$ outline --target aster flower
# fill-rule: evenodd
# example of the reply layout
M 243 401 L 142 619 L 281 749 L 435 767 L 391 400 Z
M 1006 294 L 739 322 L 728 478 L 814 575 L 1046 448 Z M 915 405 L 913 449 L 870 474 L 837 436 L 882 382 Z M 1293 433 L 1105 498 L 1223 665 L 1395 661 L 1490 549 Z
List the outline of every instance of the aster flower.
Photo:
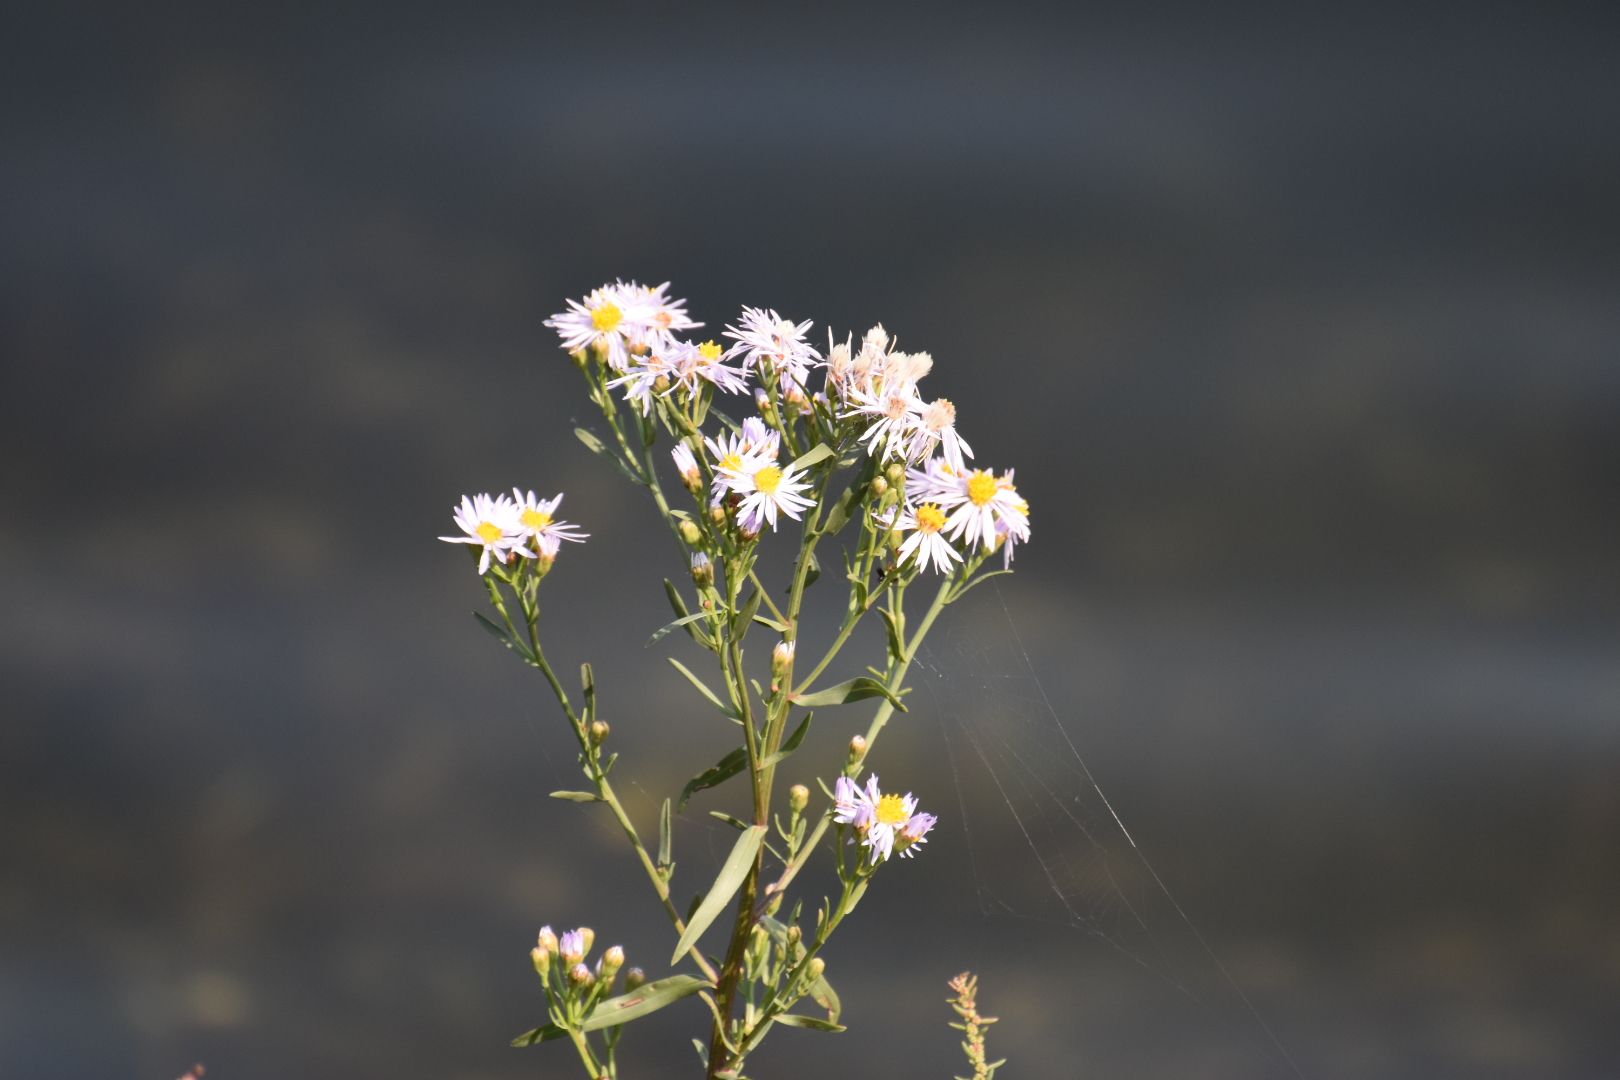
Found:
M 634 290 L 639 314 L 634 330 L 636 343 L 655 348 L 659 345 L 674 342 L 677 334 L 699 328 L 705 324 L 690 318 L 686 310 L 687 300 L 669 298 L 668 293 L 671 282 L 666 282 L 656 287 L 646 287 L 631 283 L 629 288 Z
M 975 469 L 967 472 L 950 471 L 941 478 L 948 479 L 935 494 L 940 506 L 951 510 L 947 526 L 948 535 L 954 540 L 964 540 L 970 546 L 981 546 L 987 550 L 992 550 L 1003 536 L 1015 543 L 1026 542 L 1029 537 L 1029 505 L 1016 491 L 1011 470 L 999 477 L 991 470 Z
M 909 792 L 904 796 L 882 793 L 878 778 L 874 773 L 862 789 L 846 776 L 840 776 L 835 786 L 834 821 L 853 827 L 862 844 L 870 850 L 871 864 L 887 860 L 896 848 L 903 857 L 914 855 L 914 846 L 926 842 L 926 836 L 937 821 L 936 815 L 917 812 L 918 800 Z
M 668 371 L 674 383 L 669 393 L 677 386 L 684 387 L 688 393 L 697 394 L 700 381 L 706 381 L 729 393 L 744 393 L 747 388 L 747 371 L 725 365 L 721 346 L 711 340 L 695 345 L 687 342 L 673 341 L 663 348 Z
M 758 534 L 766 523 L 775 531 L 779 513 L 797 521 L 804 510 L 814 505 L 814 501 L 803 494 L 811 485 L 801 479 L 803 471 L 777 466 L 774 455 L 746 454 L 734 465 L 724 462 L 716 465 L 717 496 L 721 487 L 740 496 L 738 523 L 745 533 Z
M 610 366 L 621 371 L 627 366 L 630 344 L 641 344 L 645 333 L 647 314 L 645 289 L 617 281 L 594 290 L 582 301 L 566 300 L 567 310 L 548 318 L 543 324 L 558 331 L 564 349 L 570 351 L 592 348 L 601 350 Z
M 548 500 L 538 499 L 535 492 L 513 488 L 516 524 L 522 536 L 533 541 L 540 554 L 548 559 L 555 559 L 562 541 L 581 542 L 590 535 L 579 531 L 578 527 L 565 521 L 555 520 L 553 516 L 563 497 L 562 492 Z
M 705 445 L 714 461 L 716 470 L 739 467 L 743 459 L 750 456 L 766 457 L 774 461 L 780 454 L 780 434 L 767 426 L 756 417 L 749 417 L 742 423 L 740 432 L 722 434 L 717 438 L 705 437 Z M 717 475 L 717 484 L 721 478 Z
M 950 573 L 962 558 L 942 532 L 948 523 L 946 513 L 937 503 L 925 502 L 910 508 L 903 508 L 880 520 L 885 526 L 898 532 L 910 534 L 901 545 L 897 554 L 897 561 L 902 564 L 915 560 L 921 569 L 932 567 L 938 574 Z
M 621 368 L 624 374 L 607 382 L 609 389 L 624 387 L 625 401 L 644 416 L 651 414 L 653 395 L 659 392 L 659 379 L 666 379 L 665 391 L 669 388 L 667 380 L 672 376 L 672 365 L 662 350 L 638 354 L 628 354 Z
M 880 383 L 871 388 L 854 385 L 847 390 L 846 402 L 853 407 L 843 414 L 844 418 L 865 418 L 869 423 L 858 439 L 873 457 L 884 458 L 903 450 L 920 429 L 919 417 L 924 407 L 913 386 L 901 382 L 892 386 Z
M 494 498 L 485 493 L 470 497 L 463 496 L 459 505 L 453 511 L 454 522 L 466 535 L 458 537 L 438 537 L 445 542 L 479 545 L 483 548 L 478 568 L 481 575 L 487 572 L 493 557 L 504 563 L 514 554 L 532 558 L 534 553 L 525 546 L 527 536 L 518 521 L 518 510 L 512 499 L 504 495 Z
M 906 497 L 911 503 L 930 502 L 941 502 L 950 498 L 958 491 L 961 472 L 953 468 L 940 457 L 926 459 L 921 468 L 908 468 L 906 475 Z
M 929 403 L 920 410 L 907 447 L 907 457 L 913 462 L 923 460 L 930 456 L 936 447 L 941 448 L 945 461 L 958 472 L 964 469 L 964 457 L 973 457 L 972 449 L 956 430 L 956 409 L 952 402 L 943 397 Z
M 802 387 L 812 367 L 821 361 L 820 353 L 803 339 L 814 321 L 808 320 L 796 324 L 781 317 L 776 311 L 744 306 L 738 326 L 727 326 L 724 336 L 737 342 L 727 352 L 726 357 L 742 356 L 742 369 L 749 370 L 756 364 L 770 364 L 776 371 L 786 387 Z

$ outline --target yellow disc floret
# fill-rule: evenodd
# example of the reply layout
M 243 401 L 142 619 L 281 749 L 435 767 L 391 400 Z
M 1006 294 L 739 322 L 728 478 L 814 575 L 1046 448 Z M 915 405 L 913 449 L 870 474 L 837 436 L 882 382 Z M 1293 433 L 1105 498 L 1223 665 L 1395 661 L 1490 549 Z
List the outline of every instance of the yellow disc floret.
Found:
M 722 346 L 711 340 L 703 343 L 698 346 L 698 350 L 703 359 L 707 362 L 713 363 L 719 359 L 722 353 Z
M 493 523 L 485 521 L 480 523 L 476 528 L 475 533 L 487 544 L 493 544 L 503 537 L 504 531 L 501 527 Z
M 990 472 L 983 470 L 975 470 L 968 480 L 967 493 L 970 501 L 977 506 L 985 506 L 995 495 L 998 488 L 996 477 Z
M 525 527 L 536 530 L 542 530 L 551 524 L 553 520 L 550 514 L 532 507 L 524 509 L 520 517 L 521 522 Z
M 946 516 L 942 509 L 934 504 L 924 504 L 918 508 L 915 514 L 916 526 L 919 531 L 932 533 L 940 530 L 946 524 Z
M 892 826 L 903 824 L 909 819 L 903 798 L 894 794 L 888 794 L 881 797 L 876 808 L 876 819 L 879 823 Z
M 768 495 L 776 492 L 780 485 L 783 477 L 782 469 L 774 465 L 768 465 L 755 473 L 753 478 L 755 489 Z
M 594 327 L 599 331 L 605 333 L 615 330 L 623 318 L 623 313 L 617 305 L 609 302 L 593 310 L 591 314 Z

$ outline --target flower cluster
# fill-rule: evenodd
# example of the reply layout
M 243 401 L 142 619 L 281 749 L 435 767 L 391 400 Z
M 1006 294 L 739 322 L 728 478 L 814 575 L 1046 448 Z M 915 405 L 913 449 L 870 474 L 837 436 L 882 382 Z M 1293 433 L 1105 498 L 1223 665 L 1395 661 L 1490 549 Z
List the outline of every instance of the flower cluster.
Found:
M 480 494 L 463 498 L 453 512 L 454 521 L 465 535 L 438 538 L 446 542 L 475 545 L 481 548 L 479 574 L 487 573 L 492 561 L 508 563 L 517 558 L 537 558 L 547 566 L 558 554 L 562 541 L 581 542 L 589 536 L 574 526 L 553 516 L 563 497 L 561 493 L 550 499 L 540 499 L 534 492 L 513 488 L 513 496 Z

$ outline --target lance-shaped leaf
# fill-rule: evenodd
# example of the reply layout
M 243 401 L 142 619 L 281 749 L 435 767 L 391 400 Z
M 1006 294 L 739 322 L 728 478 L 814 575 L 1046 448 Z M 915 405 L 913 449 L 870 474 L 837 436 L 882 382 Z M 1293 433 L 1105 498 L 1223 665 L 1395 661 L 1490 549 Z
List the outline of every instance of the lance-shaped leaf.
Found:
M 744 602 L 731 624 L 731 632 L 734 637 L 741 637 L 748 626 L 754 619 L 764 595 L 756 588 Z
M 844 1026 L 819 1018 L 790 1013 L 778 1015 L 773 1018 L 774 1022 L 785 1026 L 832 1032 L 841 1032 L 847 1030 Z
M 736 709 L 724 703 L 699 677 L 694 674 L 676 659 L 670 656 L 669 662 L 699 690 L 707 700 L 714 704 L 717 709 L 735 722 L 741 723 L 741 718 Z
M 607 458 L 614 464 L 625 477 L 638 484 L 645 484 L 646 480 L 637 472 L 631 470 L 619 454 L 609 448 L 593 433 L 583 428 L 574 428 L 574 435 L 592 452 Z
M 509 649 L 517 653 L 532 664 L 533 658 L 527 646 L 512 637 L 506 629 L 495 624 L 481 613 L 472 612 L 479 625 Z
M 806 469 L 833 455 L 833 449 L 825 443 L 820 443 L 793 461 L 788 467 L 788 471 L 794 471 Z
M 810 727 L 813 712 L 807 712 L 799 724 L 781 745 L 780 749 L 775 752 L 764 757 L 759 763 L 759 769 L 774 765 L 784 759 L 796 750 L 803 741 Z
M 747 766 L 747 753 L 745 747 L 738 747 L 726 754 L 718 763 L 689 780 L 682 790 L 677 808 L 682 811 L 692 795 L 701 790 L 715 787 L 742 771 Z
M 707 617 L 708 612 L 699 612 L 684 616 L 662 626 L 649 637 L 645 647 L 649 647 L 657 642 L 677 628 L 699 621 Z
M 672 813 L 671 800 L 667 797 L 661 805 L 659 834 L 660 834 L 657 866 L 661 868 L 667 868 L 671 866 L 672 854 Z
M 581 791 L 559 790 L 550 793 L 550 797 L 562 800 L 582 803 L 600 801 L 599 796 L 594 793 Z
M 649 1014 L 686 997 L 713 988 L 713 983 L 689 975 L 681 974 L 650 982 L 624 994 L 604 1000 L 597 1005 L 581 1026 L 581 1031 L 590 1032 L 620 1025 Z
M 902 712 L 908 711 L 898 697 L 883 683 L 870 677 L 861 676 L 813 693 L 792 696 L 792 700 L 799 705 L 808 707 L 834 705 L 875 697 L 883 697 Z
M 701 935 L 727 906 L 745 881 L 753 867 L 759 848 L 765 837 L 766 826 L 755 825 L 742 832 L 703 900 L 692 916 L 674 951 L 671 962 L 676 963 L 694 946 Z
M 808 991 L 811 998 L 828 1011 L 828 1021 L 837 1022 L 841 1013 L 841 1001 L 839 997 L 823 975 L 812 982 Z
M 514 1047 L 526 1047 L 535 1045 L 539 1043 L 567 1037 L 568 1031 L 554 1024 L 548 1024 L 542 1027 L 530 1030 L 512 1039 L 510 1045 Z

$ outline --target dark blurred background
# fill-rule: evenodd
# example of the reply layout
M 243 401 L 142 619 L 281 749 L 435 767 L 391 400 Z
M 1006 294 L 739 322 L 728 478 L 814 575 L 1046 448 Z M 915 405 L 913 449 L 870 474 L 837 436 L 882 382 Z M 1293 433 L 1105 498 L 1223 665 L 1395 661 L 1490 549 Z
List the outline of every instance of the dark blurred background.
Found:
M 985 773 L 947 755 L 989 673 L 961 635 L 1021 636 L 1031 666 L 1008 684 L 1050 736 L 1039 688 L 1218 959 L 1307 1077 L 1620 1076 L 1620 137 L 1619 35 L 1608 5 L 1314 10 L 1188 4 L 1118 15 L 1066 8 L 765 11 L 634 6 L 405 9 L 376 4 L 311 12 L 58 5 L 7 14 L 0 242 L 0 588 L 0 1075 L 171 1079 L 201 1059 L 210 1079 L 571 1076 L 564 1053 L 505 1046 L 542 1011 L 526 955 L 538 923 L 590 924 L 656 970 L 670 943 L 662 918 L 602 817 L 544 796 L 574 782 L 567 740 L 537 681 L 473 626 L 479 591 L 461 553 L 436 542 L 460 493 L 519 485 L 568 492 L 565 510 L 594 534 L 547 585 L 558 662 L 596 662 L 640 819 L 728 739 L 644 639 L 667 617 L 656 581 L 679 569 L 650 509 L 569 435 L 591 413 L 543 318 L 605 278 L 669 279 L 715 332 L 747 302 L 856 333 L 878 320 L 939 360 L 931 389 L 954 398 L 982 462 L 1016 466 L 1037 526 L 1016 576 L 963 602 L 923 675 L 943 692 L 894 726 L 881 768 L 943 813 L 935 844 L 874 889 L 830 959 L 853 1029 L 842 1037 L 784 1030 L 753 1063 L 756 1075 L 942 1077 L 962 1070 L 942 1002 L 946 977 L 975 967 L 1012 1077 L 1289 1076 L 1275 1048 L 1175 920 L 1152 925 L 1211 994 L 1192 994 L 1092 933 L 1108 905 L 1061 910 Z M 691 1076 L 698 1006 L 661 1013 L 626 1045 L 635 1076 Z M 724 791 L 690 809 L 675 838 L 686 889 L 699 886 L 729 841 L 702 813 L 728 804 Z M 800 769 L 832 760 L 865 712 L 827 713 Z

